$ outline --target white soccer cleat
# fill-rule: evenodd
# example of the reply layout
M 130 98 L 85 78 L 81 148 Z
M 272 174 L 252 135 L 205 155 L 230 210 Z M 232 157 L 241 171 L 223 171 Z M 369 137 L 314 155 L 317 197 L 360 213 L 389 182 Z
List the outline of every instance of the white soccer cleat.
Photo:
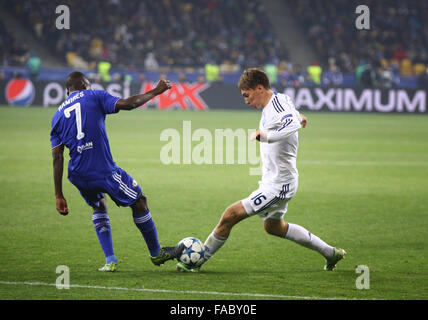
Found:
M 112 263 L 106 264 L 102 267 L 98 269 L 98 271 L 103 272 L 115 272 L 117 269 L 117 264 L 119 263 L 115 262 L 110 262 Z

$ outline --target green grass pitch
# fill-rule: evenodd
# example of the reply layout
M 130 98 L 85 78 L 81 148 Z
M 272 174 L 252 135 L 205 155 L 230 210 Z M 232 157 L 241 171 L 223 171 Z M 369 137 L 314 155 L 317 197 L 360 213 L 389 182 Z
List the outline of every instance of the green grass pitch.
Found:
M 298 163 L 300 175 L 298 192 L 290 203 L 286 220 L 303 226 L 332 245 L 344 248 L 348 254 L 333 273 L 323 271 L 324 260 L 319 254 L 286 240 L 269 236 L 264 232 L 261 220 L 256 216 L 242 222 L 234 228 L 227 243 L 198 274 L 185 274 L 175 271 L 175 263 L 169 262 L 159 268 L 151 264 L 144 241 L 133 223 L 130 208 L 119 208 L 109 199 L 109 208 L 115 252 L 120 262 L 118 272 L 105 274 L 96 271 L 105 261 L 91 222 L 92 212 L 66 177 L 65 167 L 63 186 L 70 212 L 68 216 L 60 216 L 55 209 L 50 142 L 50 120 L 55 108 L 14 108 L 2 106 L 0 113 L 0 299 L 142 299 L 146 300 L 239 299 L 249 300 L 274 299 L 428 299 L 428 233 L 428 118 L 424 116 L 404 115 L 308 113 L 308 127 L 301 130 Z M 252 164 L 166 165 L 160 162 L 160 150 L 167 143 L 159 140 L 163 129 L 174 128 L 181 133 L 183 121 L 191 120 L 192 130 L 207 128 L 212 132 L 216 129 L 257 128 L 260 116 L 259 112 L 247 111 L 238 112 L 226 111 L 192 112 L 144 110 L 135 110 L 107 117 L 106 124 L 113 156 L 117 164 L 133 176 L 145 190 L 162 245 L 174 245 L 184 237 L 195 236 L 204 241 L 227 206 L 244 197 L 257 188 L 259 176 L 248 174 Z M 55 268 L 61 264 L 69 267 L 71 289 L 57 289 L 55 285 L 58 275 Z M 366 265 L 369 269 L 370 289 L 356 289 L 356 265 Z

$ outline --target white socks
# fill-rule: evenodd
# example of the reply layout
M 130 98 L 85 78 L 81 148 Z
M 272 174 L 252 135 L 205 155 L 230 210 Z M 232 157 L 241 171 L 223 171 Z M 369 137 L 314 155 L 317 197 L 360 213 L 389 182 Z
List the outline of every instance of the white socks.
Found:
M 206 249 L 205 255 L 205 259 L 208 260 L 220 247 L 226 242 L 227 238 L 223 238 L 216 235 L 214 230 L 208 237 L 205 242 L 204 245 Z
M 334 248 L 325 243 L 325 242 L 315 235 L 311 233 L 303 227 L 295 224 L 288 223 L 288 229 L 284 237 L 289 240 L 291 240 L 303 246 L 319 252 L 321 254 L 326 258 L 331 258 L 334 253 Z
M 334 248 L 326 243 L 318 237 L 307 230 L 303 227 L 295 224 L 288 223 L 288 228 L 287 232 L 284 236 L 285 239 L 291 240 L 307 248 L 317 251 L 327 259 L 332 257 L 334 253 Z M 219 249 L 223 246 L 227 239 L 217 236 L 214 230 L 212 232 L 207 238 L 204 244 L 206 249 L 205 256 L 205 260 L 210 259 L 215 253 Z

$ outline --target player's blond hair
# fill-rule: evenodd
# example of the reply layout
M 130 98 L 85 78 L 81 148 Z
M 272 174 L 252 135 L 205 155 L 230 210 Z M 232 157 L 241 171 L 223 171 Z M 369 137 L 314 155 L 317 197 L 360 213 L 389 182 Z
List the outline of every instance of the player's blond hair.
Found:
M 266 73 L 262 70 L 255 68 L 250 68 L 245 70 L 244 70 L 239 80 L 238 84 L 238 88 L 242 90 L 255 89 L 258 85 L 262 85 L 265 89 L 269 89 L 270 88 L 270 84 L 269 79 Z

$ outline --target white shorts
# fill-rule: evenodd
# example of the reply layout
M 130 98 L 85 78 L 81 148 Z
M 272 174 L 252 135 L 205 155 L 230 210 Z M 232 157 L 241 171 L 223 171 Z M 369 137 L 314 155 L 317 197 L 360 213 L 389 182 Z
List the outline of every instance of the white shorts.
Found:
M 259 188 L 253 192 L 246 198 L 241 201 L 245 210 L 250 217 L 256 214 L 264 221 L 269 218 L 274 219 L 281 219 L 287 211 L 288 206 L 288 202 L 295 194 L 297 190 L 298 184 L 297 180 L 292 180 L 283 185 L 282 188 L 274 187 L 261 184 Z

